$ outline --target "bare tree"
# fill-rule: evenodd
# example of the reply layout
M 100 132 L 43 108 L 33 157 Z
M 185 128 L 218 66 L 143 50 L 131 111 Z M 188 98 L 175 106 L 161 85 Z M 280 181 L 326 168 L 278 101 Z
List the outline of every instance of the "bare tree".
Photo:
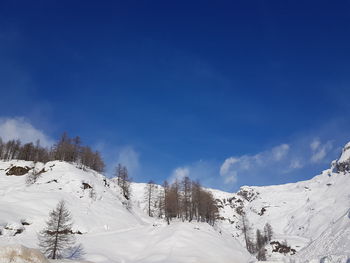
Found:
M 273 233 L 272 226 L 268 223 L 266 223 L 264 227 L 264 233 L 267 241 L 271 241 Z
M 186 176 L 187 177 L 184 177 L 181 183 L 182 190 L 183 194 L 183 204 L 182 206 L 183 214 L 186 220 L 189 220 L 190 216 L 191 205 L 190 205 L 192 200 L 191 199 L 191 182 L 190 178 Z
M 70 213 L 66 207 L 65 202 L 61 200 L 55 209 L 51 211 L 49 215 L 49 219 L 46 223 L 46 227 L 40 232 L 38 236 L 39 242 L 39 246 L 48 257 L 53 259 L 57 259 L 62 258 L 63 254 L 65 250 L 70 248 L 74 245 L 75 241 L 72 231 L 72 217 Z
M 266 253 L 265 246 L 267 242 L 266 236 L 263 235 L 259 229 L 257 229 L 256 234 L 256 246 L 257 254 L 256 256 L 259 261 L 266 261 Z
M 257 259 L 260 261 L 266 261 L 266 251 L 264 247 L 260 249 L 257 254 Z
M 169 186 L 166 181 L 163 186 L 164 194 L 164 201 L 160 202 L 164 207 L 163 211 L 164 211 L 165 218 L 169 224 L 171 219 L 176 218 L 182 218 L 183 222 L 185 220 L 191 221 L 194 219 L 214 225 L 216 219 L 218 214 L 218 209 L 216 205 L 216 202 L 211 192 L 204 189 L 200 186 L 199 182 L 193 182 L 188 178 L 184 178 L 180 184 L 177 180 Z
M 21 145 L 20 140 L 11 140 L 5 143 L 4 143 L 0 137 L 0 159 L 7 160 L 17 159 L 45 163 L 51 160 L 58 160 L 79 163 L 81 168 L 88 167 L 98 172 L 103 172 L 105 165 L 99 152 L 93 152 L 89 146 L 80 146 L 81 142 L 79 136 L 72 139 L 68 137 L 67 133 L 64 133 L 56 144 L 50 149 L 45 148 L 40 146 L 40 141 L 38 140 L 35 145 L 32 142 Z
M 164 198 L 163 196 L 164 202 L 163 201 L 164 209 L 164 215 L 166 220 L 168 224 L 170 224 L 171 212 L 170 210 L 169 199 L 170 188 L 168 182 L 165 180 L 163 184 L 163 190 Z
M 246 245 L 247 250 L 252 254 L 253 254 L 256 252 L 256 248 L 253 241 L 252 240 L 250 236 L 250 231 L 251 229 L 249 225 L 249 222 L 244 212 L 243 211 L 241 219 L 242 227 L 242 232 L 244 236 L 244 240 Z
M 153 210 L 156 194 L 157 187 L 154 182 L 155 181 L 150 180 L 145 187 L 145 199 L 147 203 L 147 211 L 149 216 L 152 217 L 153 215 Z
M 116 173 L 117 183 L 120 187 L 122 192 L 122 195 L 128 200 L 130 199 L 131 195 L 131 189 L 130 187 L 131 179 L 129 176 L 128 171 L 126 167 L 121 165 L 122 164 L 118 164 L 118 165 L 116 168 Z

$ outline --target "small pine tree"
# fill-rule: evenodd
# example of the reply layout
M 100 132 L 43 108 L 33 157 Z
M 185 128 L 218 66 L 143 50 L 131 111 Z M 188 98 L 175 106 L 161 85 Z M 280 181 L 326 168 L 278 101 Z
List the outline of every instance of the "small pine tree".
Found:
M 54 259 L 58 259 L 63 257 L 63 252 L 67 249 L 71 248 L 75 244 L 75 239 L 72 232 L 72 217 L 70 213 L 66 207 L 64 200 L 61 200 L 58 204 L 56 208 L 49 213 L 49 219 L 46 223 L 46 227 L 40 232 L 38 236 L 39 242 L 39 246 L 48 257 Z

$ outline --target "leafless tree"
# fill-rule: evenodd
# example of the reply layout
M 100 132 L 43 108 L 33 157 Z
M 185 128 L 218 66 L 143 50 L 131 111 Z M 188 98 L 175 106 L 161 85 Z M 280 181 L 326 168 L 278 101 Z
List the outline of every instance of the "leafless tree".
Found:
M 256 252 L 256 248 L 254 243 L 251 238 L 250 233 L 251 229 L 249 225 L 249 222 L 244 212 L 243 211 L 241 218 L 241 228 L 246 246 L 247 250 L 252 254 L 253 254 Z
M 38 236 L 39 240 L 39 246 L 48 257 L 53 259 L 57 259 L 62 258 L 63 254 L 65 250 L 70 248 L 74 245 L 75 239 L 72 232 L 72 217 L 66 206 L 65 201 L 61 200 L 55 209 L 51 211 L 49 215 L 49 219 L 46 223 L 46 227 L 40 232 Z
M 130 199 L 131 195 L 131 189 L 130 187 L 131 179 L 129 176 L 128 171 L 126 167 L 120 164 L 117 165 L 115 174 L 117 179 L 117 183 L 121 189 L 122 195 L 128 200 Z
M 268 223 L 266 223 L 264 227 L 264 233 L 267 241 L 271 241 L 273 234 L 272 226 Z
M 153 210 L 154 204 L 156 201 L 156 193 L 157 187 L 154 182 L 154 181 L 151 180 L 146 184 L 145 189 L 145 199 L 147 203 L 147 211 L 149 216 L 152 217 L 153 215 Z
M 176 218 L 182 218 L 182 220 L 186 220 L 190 221 L 194 219 L 214 225 L 216 219 L 218 215 L 218 211 L 215 200 L 212 195 L 211 192 L 207 191 L 200 186 L 199 182 L 193 182 L 188 178 L 182 180 L 181 185 L 177 180 L 169 186 L 166 181 L 163 186 L 164 190 L 164 214 L 167 221 L 169 224 L 171 219 Z
M 191 187 L 192 187 L 190 178 L 186 176 L 187 177 L 184 177 L 181 183 L 181 186 L 183 194 L 183 204 L 182 206 L 183 214 L 186 220 L 189 220 L 190 216 L 191 205 L 190 205 L 192 200 L 191 199 Z
M 103 172 L 105 165 L 99 152 L 94 152 L 87 146 L 81 146 L 81 141 L 79 137 L 72 139 L 65 132 L 56 144 L 50 149 L 40 146 L 40 141 L 38 141 L 34 144 L 30 142 L 23 145 L 22 146 L 20 140 L 11 140 L 5 143 L 0 139 L 0 160 L 6 160 L 19 159 L 28 161 L 41 162 L 45 163 L 51 160 L 58 160 L 77 163 L 82 167 L 80 168 L 88 167 L 98 172 Z

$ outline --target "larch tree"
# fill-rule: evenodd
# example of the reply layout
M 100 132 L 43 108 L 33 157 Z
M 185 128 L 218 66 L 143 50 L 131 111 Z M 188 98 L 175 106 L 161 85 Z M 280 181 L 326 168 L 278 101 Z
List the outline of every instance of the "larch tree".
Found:
M 183 206 L 182 204 L 183 215 L 187 221 L 188 219 L 189 221 L 191 207 L 190 205 L 192 200 L 191 199 L 191 193 L 192 189 L 191 186 L 191 182 L 190 178 L 186 176 L 187 177 L 184 177 L 181 183 L 182 190 L 183 194 Z
M 249 222 L 244 212 L 243 211 L 241 219 L 242 227 L 241 229 L 243 234 L 247 250 L 252 254 L 256 252 L 256 250 L 255 245 L 251 239 L 250 234 L 250 230 Z
M 156 193 L 157 187 L 154 182 L 155 181 L 150 180 L 145 187 L 145 199 L 147 203 L 147 211 L 149 216 L 152 217 L 153 215 L 153 208 L 156 196 Z
M 49 218 L 46 223 L 46 227 L 39 233 L 38 237 L 39 241 L 39 245 L 45 255 L 52 259 L 58 259 L 63 257 L 64 251 L 70 248 L 74 245 L 75 241 L 72 230 L 72 218 L 71 214 L 67 208 L 63 199 L 57 205 L 57 207 L 49 213 Z
M 264 227 L 264 233 L 267 241 L 271 241 L 273 233 L 272 226 L 268 223 L 266 223 Z
M 128 171 L 126 167 L 121 165 L 122 164 L 118 164 L 117 168 L 116 166 L 116 171 L 117 183 L 121 189 L 122 195 L 128 200 L 130 199 L 131 195 L 131 189 L 130 187 L 131 179 L 129 176 Z

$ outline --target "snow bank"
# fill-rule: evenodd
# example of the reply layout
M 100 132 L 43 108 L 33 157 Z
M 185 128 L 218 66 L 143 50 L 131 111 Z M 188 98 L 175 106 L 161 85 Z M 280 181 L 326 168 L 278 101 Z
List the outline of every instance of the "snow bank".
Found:
M 49 263 L 49 262 L 46 258 L 39 250 L 25 247 L 21 245 L 8 245 L 10 246 L 6 246 L 0 247 L 0 263 L 7 263 L 11 262 L 12 263 Z

